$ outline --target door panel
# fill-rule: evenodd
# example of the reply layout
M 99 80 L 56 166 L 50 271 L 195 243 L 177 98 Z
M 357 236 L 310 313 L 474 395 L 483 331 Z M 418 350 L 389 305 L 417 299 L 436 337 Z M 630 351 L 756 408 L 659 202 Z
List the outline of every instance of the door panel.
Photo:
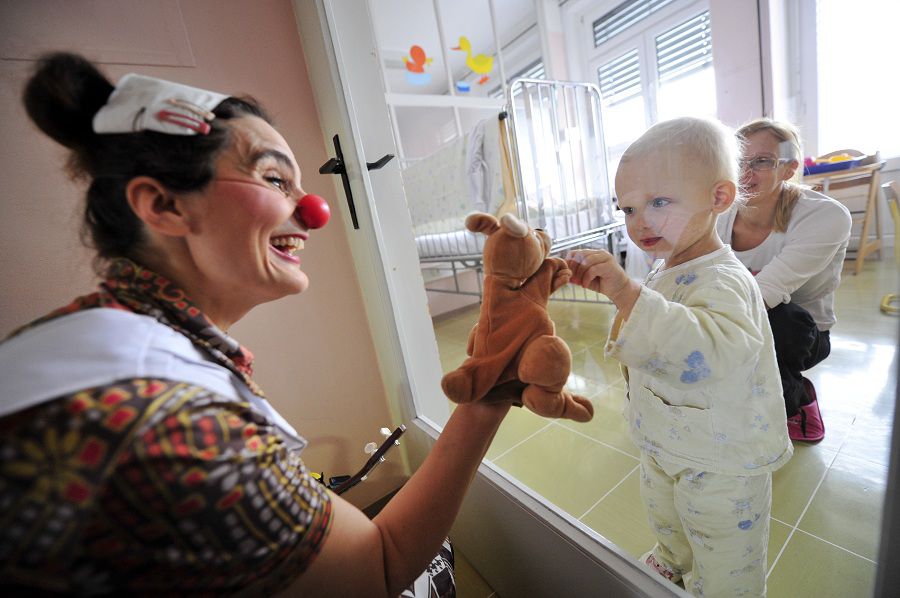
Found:
M 328 83 L 311 68 L 315 85 L 333 83 L 342 108 L 339 118 L 322 118 L 329 136 L 339 134 L 361 229 L 352 233 L 369 239 L 370 256 L 363 257 L 373 268 L 374 289 L 367 288 L 366 278 L 362 276 L 363 291 L 390 322 L 383 331 L 394 338 L 389 354 L 379 355 L 391 395 L 397 398 L 409 429 L 403 443 L 412 469 L 420 465 L 449 414 L 449 406 L 440 389 L 441 366 L 412 229 L 413 223 L 406 201 L 399 160 L 390 162 L 378 171 L 367 172 L 363 166 L 386 153 L 400 153 L 393 139 L 397 128 L 388 105 L 366 0 L 317 0 L 316 7 L 333 79 Z M 469 557 L 500 595 L 559 596 L 597 595 L 640 596 L 667 596 L 673 593 L 657 576 L 649 576 L 632 558 L 559 507 L 552 504 L 489 460 L 481 466 L 451 534 L 460 551 Z M 295 5 L 300 20 L 310 16 L 312 11 L 299 0 Z M 470 109 L 485 109 L 485 98 Z M 311 25 L 300 25 L 308 35 Z M 577 452 L 563 458 L 578 459 Z

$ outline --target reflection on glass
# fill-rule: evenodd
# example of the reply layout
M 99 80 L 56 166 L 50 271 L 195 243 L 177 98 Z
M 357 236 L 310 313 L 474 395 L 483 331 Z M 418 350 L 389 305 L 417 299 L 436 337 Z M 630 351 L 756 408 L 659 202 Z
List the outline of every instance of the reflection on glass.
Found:
M 830 425 L 829 436 L 821 446 L 799 446 L 793 460 L 776 474 L 769 566 L 781 560 L 770 580 L 770 595 L 798 595 L 780 571 L 813 558 L 799 555 L 798 538 L 824 538 L 810 543 L 822 556 L 838 545 L 854 563 L 849 575 L 873 566 L 878 535 L 878 512 L 884 485 L 859 486 L 860 476 L 839 478 L 849 468 L 867 472 L 886 467 L 886 446 L 893 414 L 891 389 L 896 386 L 896 330 L 887 331 L 871 310 L 885 288 L 896 289 L 898 272 L 886 262 L 866 262 L 872 268 L 858 277 L 845 277 L 838 298 L 840 321 L 833 335 L 833 357 L 812 372 Z M 604 345 L 614 308 L 598 302 L 552 302 L 550 310 L 558 331 L 573 351 L 573 371 L 567 386 L 594 399 L 598 414 L 589 425 L 554 422 L 517 409 L 504 423 L 488 456 L 494 463 L 637 558 L 653 541 L 640 501 L 636 451 L 621 416 L 625 385 L 617 365 L 604 357 Z M 536 94 L 528 99 L 532 117 L 524 116 L 524 98 L 518 98 L 522 122 L 531 117 L 534 133 L 533 143 L 519 144 L 518 166 L 509 171 L 521 176 L 527 216 L 554 225 L 546 209 L 555 202 L 575 202 L 597 195 L 603 186 L 589 184 L 588 169 L 597 162 L 608 164 L 607 193 L 623 150 L 653 122 L 683 115 L 708 116 L 716 115 L 715 72 L 709 55 L 699 51 L 696 69 L 665 60 L 673 47 L 702 48 L 705 25 L 701 14 L 640 42 L 649 55 L 641 66 L 635 47 L 596 70 L 603 95 L 602 149 L 591 150 L 600 132 L 591 126 L 574 126 L 568 116 L 579 111 L 578 105 L 563 94 Z M 476 259 L 482 246 L 461 228 L 465 214 L 476 208 L 496 213 L 510 189 L 502 180 L 502 170 L 473 169 L 473 138 L 479 123 L 496 122 L 497 110 L 395 107 L 395 117 L 403 150 L 403 181 L 444 372 L 454 369 L 465 359 L 468 334 L 478 315 L 479 278 Z M 390 81 L 389 92 L 449 94 L 442 49 L 448 51 L 454 80 L 469 84 L 468 98 L 500 91 L 497 60 L 487 82 L 479 85 L 480 74 L 465 63 L 470 57 L 495 54 L 491 41 L 473 29 L 490 27 L 487 0 L 473 3 L 471 11 L 461 11 L 449 0 L 439 2 L 447 49 L 420 41 L 423 32 L 437 38 L 433 4 L 384 0 L 407 11 L 426 10 L 429 18 L 376 22 L 382 56 L 392 55 L 402 83 L 408 70 L 401 58 L 418 42 L 425 53 L 425 71 L 442 78 L 442 87 L 403 88 Z M 834 513 L 844 513 L 865 492 L 868 509 L 851 524 Z M 480 172 L 481 187 L 491 193 L 473 195 L 474 172 Z M 682 34 L 691 22 L 698 43 L 693 45 Z M 460 45 L 460 37 L 468 38 L 470 52 L 449 50 Z M 866 580 L 852 591 L 832 594 L 866 593 Z M 537 65 L 532 57 L 509 70 Z M 846 489 L 830 482 L 831 477 L 846 481 Z M 562 217 L 558 228 L 565 234 L 567 221 Z
M 604 112 L 604 135 L 607 141 L 609 182 L 610 186 L 614 186 L 615 173 L 622 155 L 630 142 L 637 138 L 646 129 L 645 104 L 643 96 L 637 95 L 628 99 L 609 105 Z
M 680 116 L 691 116 L 715 118 L 717 110 L 715 84 L 715 74 L 712 66 L 677 79 L 660 84 L 657 99 L 658 121 L 666 120 Z
M 405 0 L 377 0 L 373 23 L 382 63 L 382 71 L 387 92 L 402 94 L 442 94 L 448 91 L 445 63 L 439 41 L 438 27 L 432 2 L 409 2 Z M 403 18 L 380 18 L 388 15 L 403 15 Z
M 523 214 L 532 226 L 545 229 L 556 244 L 567 243 L 610 223 L 613 217 L 606 172 L 600 114 L 600 98 L 592 85 L 521 81 L 513 85 L 511 109 L 515 126 L 515 146 L 519 163 Z

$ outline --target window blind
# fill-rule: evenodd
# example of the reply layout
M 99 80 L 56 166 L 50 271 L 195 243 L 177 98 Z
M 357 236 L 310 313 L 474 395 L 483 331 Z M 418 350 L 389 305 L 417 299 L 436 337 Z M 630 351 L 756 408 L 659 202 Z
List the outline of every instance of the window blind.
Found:
M 711 64 L 713 60 L 709 11 L 705 11 L 656 37 L 656 54 L 658 73 L 660 83 L 699 71 Z
M 606 103 L 613 104 L 625 100 L 641 93 L 641 79 L 638 50 L 634 49 L 598 68 L 597 73 L 602 97 Z
M 627 0 L 593 22 L 592 27 L 595 47 L 598 46 L 674 1 L 675 0 Z
M 510 81 L 520 78 L 539 79 L 546 79 L 546 76 L 542 59 L 538 59 L 515 74 L 510 78 Z M 502 86 L 496 86 L 488 95 L 493 98 L 500 99 L 504 97 Z

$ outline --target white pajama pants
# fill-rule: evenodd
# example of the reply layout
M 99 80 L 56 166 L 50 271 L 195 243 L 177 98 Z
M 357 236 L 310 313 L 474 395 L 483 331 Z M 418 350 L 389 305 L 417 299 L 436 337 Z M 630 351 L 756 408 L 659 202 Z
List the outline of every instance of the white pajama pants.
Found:
M 748 476 L 740 476 L 700 471 L 658 459 L 644 452 L 641 458 L 641 495 L 657 540 L 652 552 L 659 564 L 671 570 L 675 581 L 684 576 L 686 590 L 697 596 L 764 596 L 766 591 L 767 549 L 771 503 L 771 473 Z

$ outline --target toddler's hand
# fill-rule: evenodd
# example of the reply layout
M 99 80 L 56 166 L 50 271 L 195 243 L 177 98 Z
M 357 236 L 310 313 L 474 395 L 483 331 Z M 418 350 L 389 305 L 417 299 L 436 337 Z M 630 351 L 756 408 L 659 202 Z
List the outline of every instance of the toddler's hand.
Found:
M 577 284 L 594 291 L 604 294 L 620 307 L 620 298 L 626 290 L 639 290 L 638 285 L 630 279 L 624 270 L 619 265 L 613 255 L 604 250 L 572 250 L 566 256 L 566 263 L 573 273 L 570 282 Z

